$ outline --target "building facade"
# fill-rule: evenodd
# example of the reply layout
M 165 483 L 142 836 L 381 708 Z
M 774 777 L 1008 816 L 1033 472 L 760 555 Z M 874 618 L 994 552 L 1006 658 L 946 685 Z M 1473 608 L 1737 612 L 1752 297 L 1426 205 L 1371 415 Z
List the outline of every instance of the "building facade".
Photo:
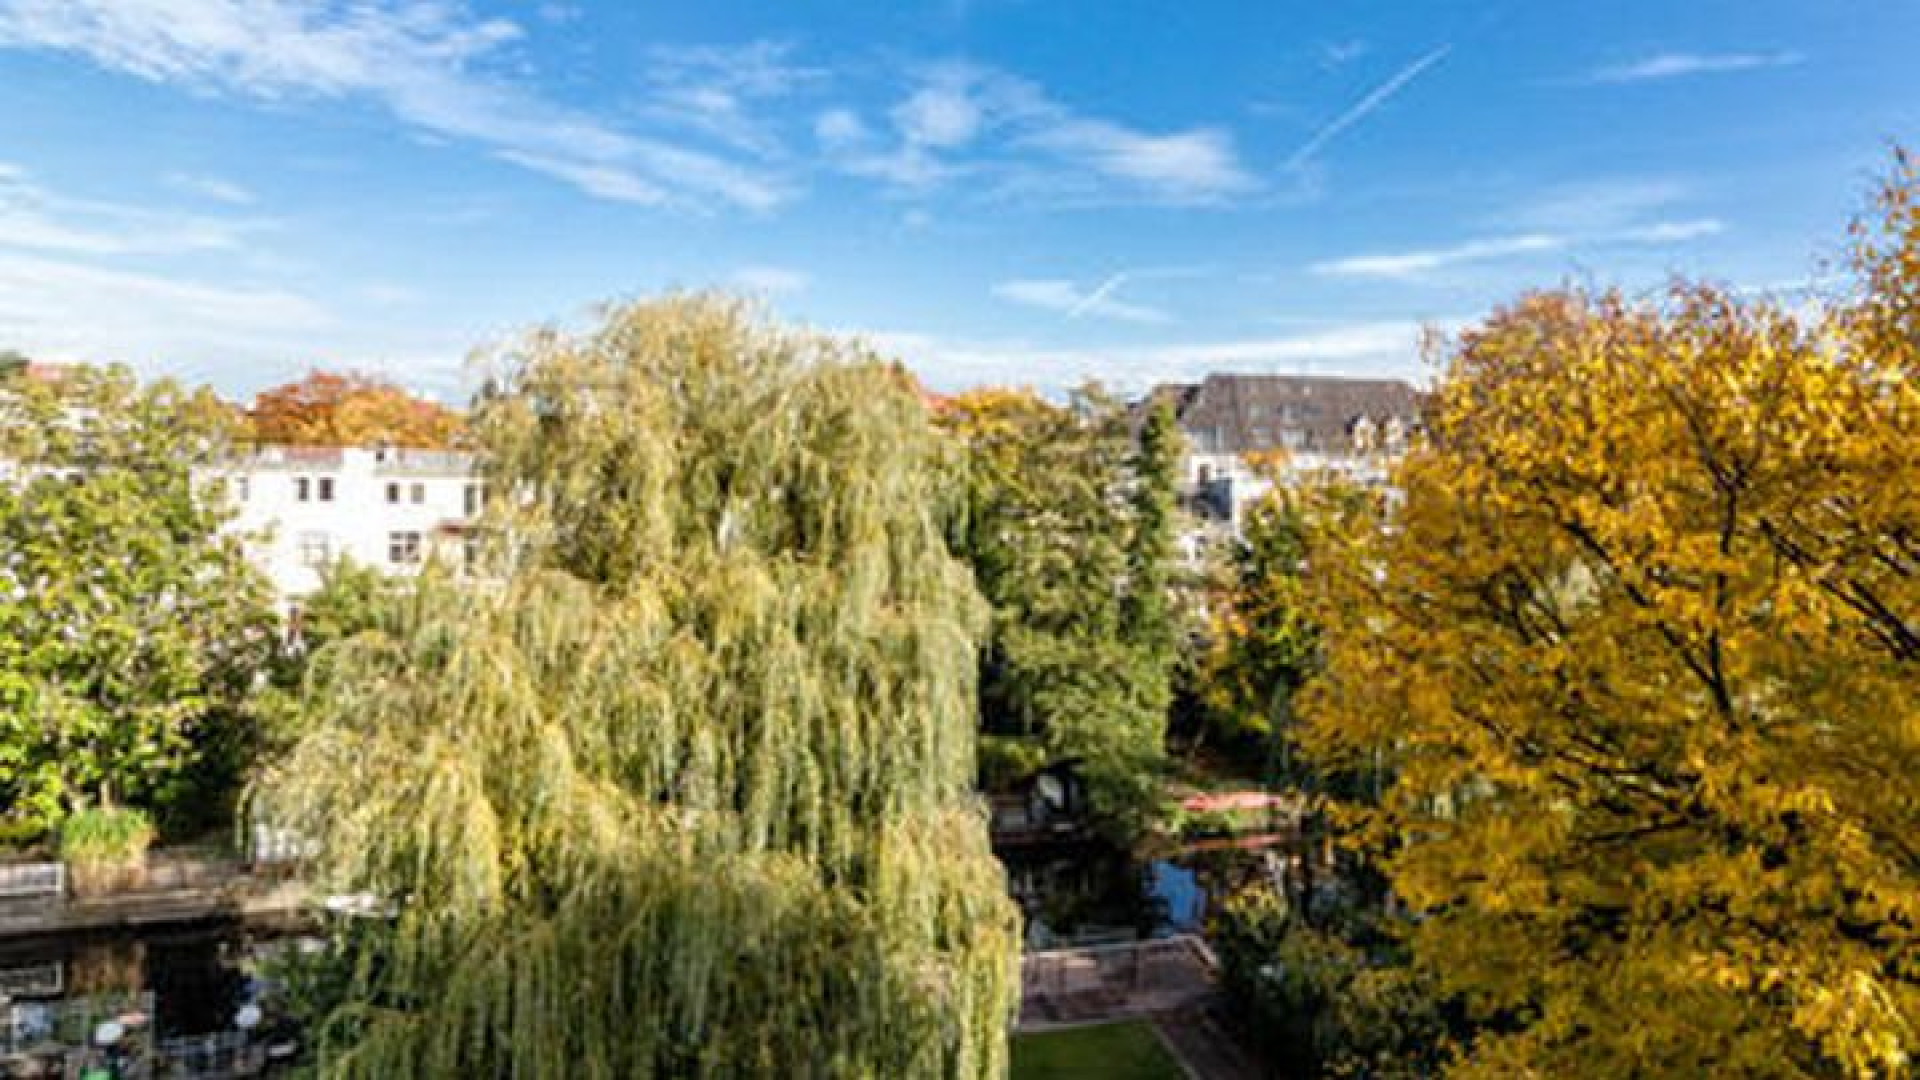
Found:
M 1391 464 L 1421 425 L 1422 395 L 1407 381 L 1319 376 L 1214 374 L 1195 384 L 1162 384 L 1149 394 L 1146 404 L 1169 403 L 1188 444 L 1183 471 L 1183 495 L 1202 517 L 1237 534 L 1245 509 L 1272 490 L 1268 474 L 1253 464 L 1263 458 L 1278 461 L 1280 479 L 1330 477 L 1372 488 L 1386 484 Z
M 414 574 L 435 557 L 464 566 L 472 540 L 471 523 L 481 510 L 483 494 L 473 455 L 461 452 L 408 449 L 268 446 L 207 473 L 221 482 L 235 514 L 226 528 L 244 538 L 252 560 L 270 580 L 282 602 L 291 604 L 320 587 L 323 568 L 343 558 L 393 574 Z

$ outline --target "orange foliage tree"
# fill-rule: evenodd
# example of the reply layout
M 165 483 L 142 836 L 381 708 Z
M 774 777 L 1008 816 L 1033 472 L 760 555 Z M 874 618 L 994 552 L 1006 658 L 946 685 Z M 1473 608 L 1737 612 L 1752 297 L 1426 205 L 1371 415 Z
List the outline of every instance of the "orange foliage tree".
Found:
M 414 396 L 390 381 L 358 373 L 337 374 L 315 371 L 301 379 L 260 393 L 248 415 L 254 438 L 261 442 L 300 445 L 363 445 L 377 443 L 416 448 L 444 448 L 461 440 L 465 424 L 459 412 Z

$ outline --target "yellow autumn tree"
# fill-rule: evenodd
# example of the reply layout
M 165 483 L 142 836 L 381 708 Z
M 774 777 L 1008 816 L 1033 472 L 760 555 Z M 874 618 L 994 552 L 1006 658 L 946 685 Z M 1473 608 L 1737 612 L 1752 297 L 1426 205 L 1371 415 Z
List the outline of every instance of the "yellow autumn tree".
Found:
M 1428 439 L 1398 471 L 1405 502 L 1387 526 L 1358 517 L 1320 537 L 1312 552 L 1327 668 L 1306 702 L 1308 749 L 1333 768 L 1385 761 L 1393 780 L 1354 820 L 1411 910 L 1411 953 L 1476 1022 L 1454 1070 L 1460 1076 L 1908 1076 L 1920 1054 L 1920 384 L 1920 227 L 1914 172 L 1904 161 L 1880 219 L 1859 234 L 1860 293 L 1817 324 L 1709 289 L 1678 286 L 1660 303 L 1573 291 L 1529 296 L 1460 338 L 1436 393 Z

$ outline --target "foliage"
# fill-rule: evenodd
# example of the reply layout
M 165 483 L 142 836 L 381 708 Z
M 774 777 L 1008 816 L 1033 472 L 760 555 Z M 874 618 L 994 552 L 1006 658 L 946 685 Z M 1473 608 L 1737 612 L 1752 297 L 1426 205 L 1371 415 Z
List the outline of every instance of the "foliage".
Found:
M 358 373 L 336 374 L 316 371 L 297 381 L 260 392 L 248 414 L 253 439 L 258 442 L 293 445 L 360 446 L 379 444 L 412 448 L 446 448 L 463 439 L 465 423 L 458 413 L 431 401 L 411 396 L 403 388 L 383 379 Z
M 993 608 L 992 632 L 982 656 L 981 719 L 985 732 L 1038 737 L 1053 762 L 1074 761 L 1089 785 L 1093 803 L 1117 832 L 1130 833 L 1143 824 L 1155 801 L 1175 654 L 1166 593 L 1171 548 L 1171 458 L 1178 448 L 1164 425 L 1148 425 L 1158 433 L 1136 447 L 1124 410 L 1093 388 L 1077 392 L 1063 408 L 1027 392 L 992 389 L 962 394 L 948 403 L 941 420 L 968 448 L 968 503 L 957 544 Z
M 356 944 L 346 1000 L 322 1026 L 321 1071 L 334 1076 L 1000 1076 L 1016 990 L 1017 922 L 974 795 L 974 646 L 985 611 L 944 536 L 956 478 L 949 449 L 897 378 L 853 346 L 767 327 L 722 301 L 677 299 L 613 309 L 588 337 L 530 334 L 487 396 L 476 422 L 499 488 L 527 494 L 508 530 L 517 562 L 497 588 L 457 590 L 428 578 L 380 628 L 329 645 L 306 679 L 310 730 L 262 791 L 263 809 L 319 844 L 321 886 L 395 901 L 389 929 Z
M 1446 1012 L 1430 979 L 1404 963 L 1391 943 L 1363 924 L 1317 928 L 1306 923 L 1268 888 L 1258 887 L 1228 896 L 1217 915 L 1211 936 L 1222 963 L 1222 982 L 1244 1028 L 1265 1056 L 1283 1075 L 1307 1077 L 1346 1076 L 1378 1078 L 1431 1076 L 1443 1060 L 1450 1037 Z
M 195 490 L 192 467 L 218 457 L 224 445 L 224 408 L 207 392 L 188 393 L 168 381 L 142 387 L 125 370 L 75 369 L 58 382 L 18 381 L 0 400 L 0 460 L 13 463 L 0 484 L 0 833 L 27 839 L 56 827 L 70 809 L 94 797 L 189 820 L 221 795 L 201 783 L 202 744 L 227 725 L 246 723 L 243 704 L 251 681 L 273 650 L 272 619 L 265 584 L 247 563 L 238 540 L 221 534 L 223 500 Z
M 59 855 L 67 864 L 121 864 L 138 860 L 145 854 L 155 835 L 150 816 L 135 808 L 104 806 L 81 808 L 68 815 L 61 823 L 59 837 Z
M 8 379 L 26 370 L 30 363 L 30 358 L 15 349 L 0 349 L 0 380 Z
M 1013 1040 L 1011 1077 L 1015 1080 L 1178 1080 L 1185 1075 L 1148 1023 L 1139 1021 L 1086 1026 L 1020 1035 Z
M 1276 484 L 1271 495 L 1250 507 L 1223 587 L 1216 590 L 1210 605 L 1210 631 L 1198 681 L 1209 727 L 1232 743 L 1256 742 L 1265 747 L 1290 743 L 1294 696 L 1311 671 L 1317 653 L 1317 634 L 1309 618 L 1302 577 L 1306 554 L 1302 500 L 1289 488 Z
M 1920 630 L 1920 333 L 1920 237 L 1910 170 L 1888 193 L 1886 222 L 1862 230 L 1863 296 L 1826 326 L 1809 330 L 1782 312 L 1704 289 L 1678 288 L 1663 306 L 1577 292 L 1530 296 L 1462 338 L 1440 388 L 1430 441 L 1398 471 L 1406 502 L 1392 529 L 1356 527 L 1314 551 L 1329 669 L 1311 693 L 1307 739 L 1322 761 L 1348 764 L 1385 750 L 1394 774 L 1379 811 L 1361 815 L 1399 894 L 1423 914 L 1410 938 L 1418 965 L 1489 1023 L 1460 1061 L 1460 1075 L 1895 1075 L 1911 1068 L 1920 1030 Z

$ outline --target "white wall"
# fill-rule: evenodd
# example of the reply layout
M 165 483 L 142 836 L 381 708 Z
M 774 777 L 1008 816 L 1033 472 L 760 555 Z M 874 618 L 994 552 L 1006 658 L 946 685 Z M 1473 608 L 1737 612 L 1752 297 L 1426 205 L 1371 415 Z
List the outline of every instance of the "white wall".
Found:
M 424 451 L 274 447 L 232 465 L 206 471 L 206 478 L 222 480 L 236 515 L 226 528 L 245 537 L 251 559 L 268 576 L 282 602 L 294 601 L 319 587 L 321 568 L 342 557 L 391 573 L 415 574 L 431 555 L 458 561 L 463 555 L 463 529 L 470 519 L 469 488 L 477 501 L 479 484 L 470 455 Z M 413 561 L 395 561 L 395 534 L 418 534 L 418 558 Z M 398 502 L 390 498 L 389 485 L 397 485 Z

